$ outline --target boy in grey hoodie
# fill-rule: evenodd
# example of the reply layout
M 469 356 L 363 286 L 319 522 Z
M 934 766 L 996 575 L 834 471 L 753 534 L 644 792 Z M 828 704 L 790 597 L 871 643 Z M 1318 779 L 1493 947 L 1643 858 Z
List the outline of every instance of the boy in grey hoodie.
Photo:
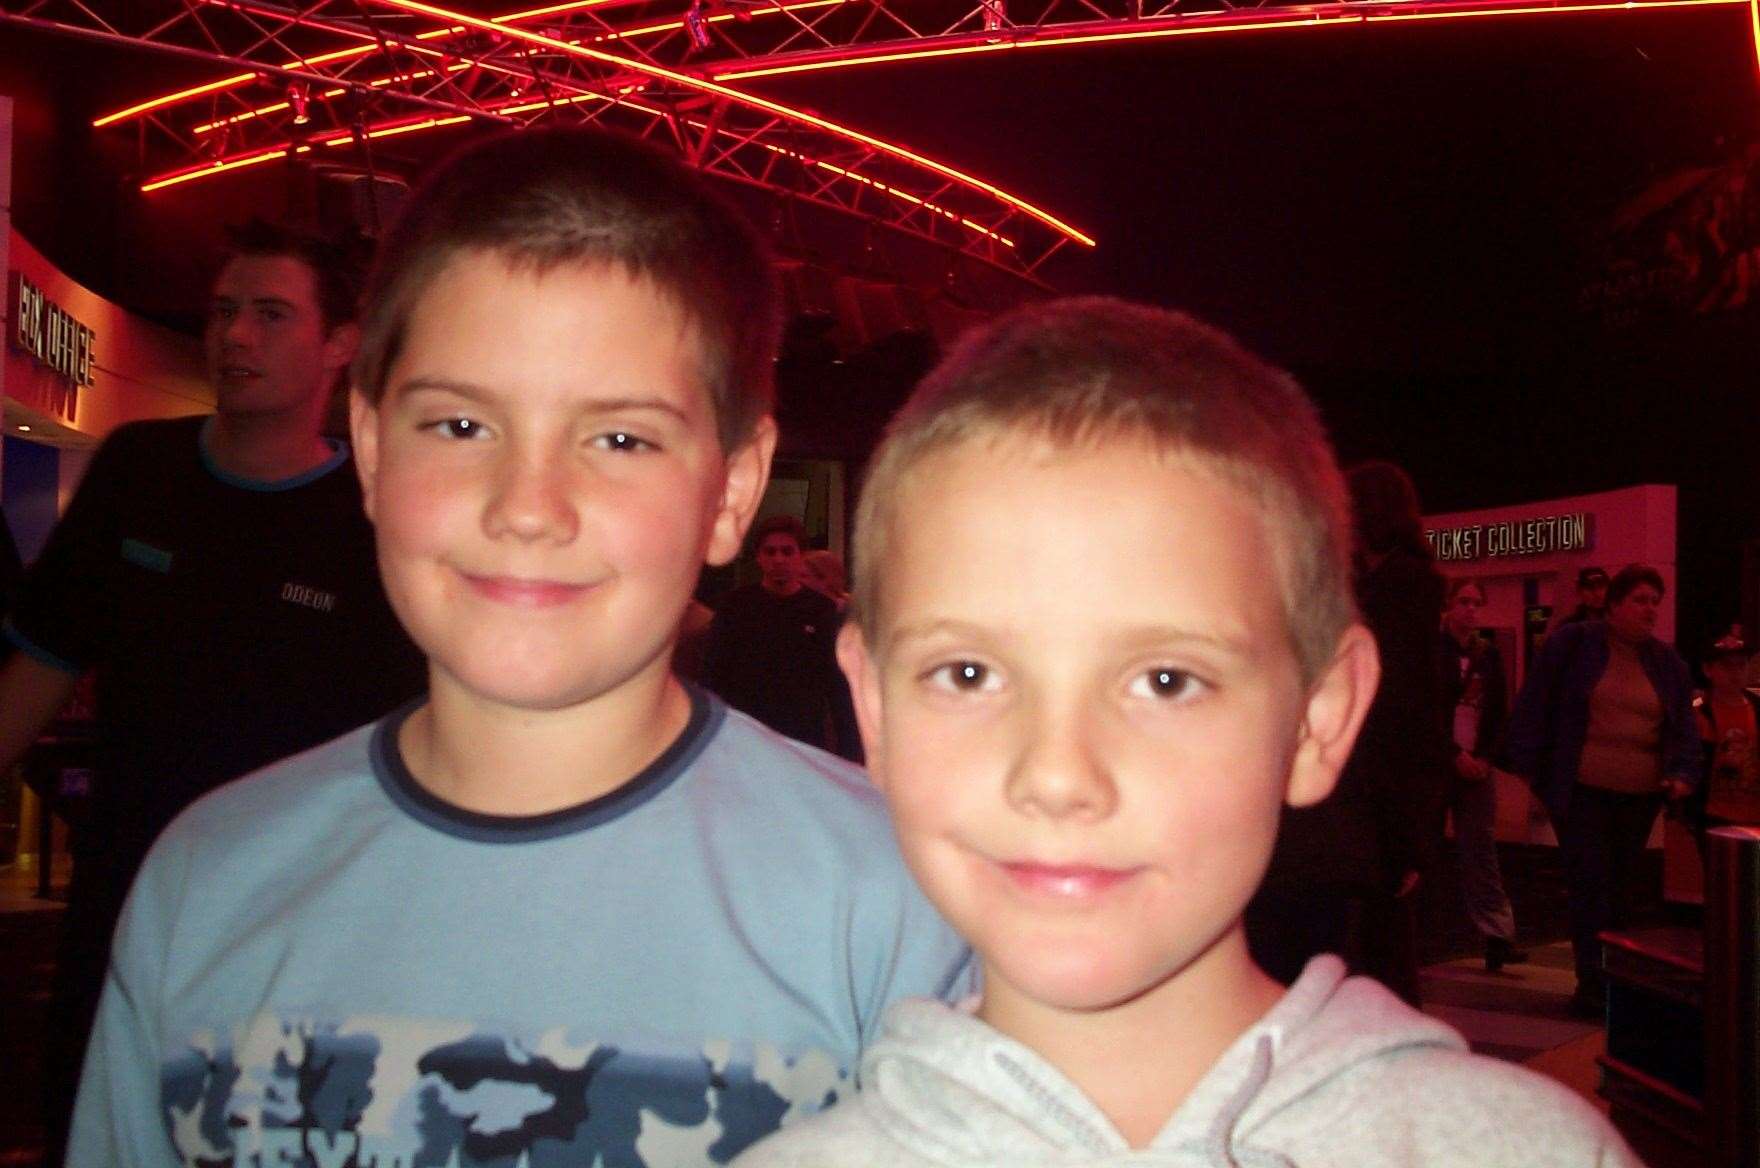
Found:
M 838 640 L 874 778 L 888 799 L 900 845 L 917 881 L 983 959 L 984 993 L 965 1009 L 919 1000 L 897 1005 L 863 1060 L 859 1095 L 750 1149 L 739 1168 L 1102 1165 L 1374 1168 L 1381 1165 L 1638 1165 L 1622 1140 L 1586 1102 L 1545 1078 L 1469 1053 L 1458 1035 L 1322 955 L 1286 991 L 1251 963 L 1240 917 L 1267 866 L 1282 805 L 1312 805 L 1330 792 L 1378 683 L 1378 655 L 1351 602 L 1346 494 L 1316 411 L 1297 385 L 1214 331 L 1174 313 L 1094 297 L 1035 306 L 1003 317 L 967 338 L 910 398 L 875 456 L 858 510 L 852 619 Z

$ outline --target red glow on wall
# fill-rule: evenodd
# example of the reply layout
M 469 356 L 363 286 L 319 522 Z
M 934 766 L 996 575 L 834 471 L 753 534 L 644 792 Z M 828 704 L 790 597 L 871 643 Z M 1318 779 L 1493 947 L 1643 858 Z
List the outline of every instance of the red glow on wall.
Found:
M 1760 0 L 1749 0 L 1751 30 L 1756 53 L 1756 59 L 1757 67 L 1760 67 Z

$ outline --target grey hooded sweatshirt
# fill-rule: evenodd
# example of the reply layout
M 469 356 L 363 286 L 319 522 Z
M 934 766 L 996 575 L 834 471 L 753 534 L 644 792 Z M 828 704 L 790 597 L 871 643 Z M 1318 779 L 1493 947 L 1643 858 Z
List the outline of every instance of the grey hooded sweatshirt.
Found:
M 1282 1000 L 1228 1049 L 1191 1092 L 1148 1148 L 1133 1151 L 1106 1116 L 1062 1074 L 1038 1055 L 961 1010 L 919 998 L 896 1004 L 863 1060 L 861 1093 L 754 1146 L 735 1162 L 735 1168 L 1125 1168 L 1386 1168 L 1431 1165 L 1453 1168 L 1642 1168 L 1641 1163 L 1603 1117 L 1577 1094 L 1531 1071 L 1470 1053 L 1456 1031 L 1411 1009 L 1373 980 L 1346 976 L 1339 958 L 1314 958 Z

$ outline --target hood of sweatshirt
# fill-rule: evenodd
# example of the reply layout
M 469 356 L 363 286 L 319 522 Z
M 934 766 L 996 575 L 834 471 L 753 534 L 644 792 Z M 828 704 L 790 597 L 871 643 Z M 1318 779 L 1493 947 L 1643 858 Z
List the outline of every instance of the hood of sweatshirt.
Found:
M 1360 1065 L 1417 1048 L 1465 1051 L 1466 1044 L 1454 1030 L 1409 1008 L 1374 980 L 1347 976 L 1340 959 L 1325 955 L 1314 959 L 1281 1001 L 1225 1051 L 1146 1149 L 1132 1150 L 1107 1117 L 1070 1080 L 1040 1056 L 962 1010 L 929 1000 L 910 1000 L 893 1007 L 881 1036 L 863 1057 L 861 1105 L 870 1119 L 897 1141 L 930 1162 L 953 1165 L 979 1162 L 1017 1166 L 1125 1165 L 1176 1168 L 1290 1168 L 1291 1160 L 1279 1150 L 1280 1118 L 1300 1106 L 1304 1127 L 1327 1112 L 1327 1089 Z

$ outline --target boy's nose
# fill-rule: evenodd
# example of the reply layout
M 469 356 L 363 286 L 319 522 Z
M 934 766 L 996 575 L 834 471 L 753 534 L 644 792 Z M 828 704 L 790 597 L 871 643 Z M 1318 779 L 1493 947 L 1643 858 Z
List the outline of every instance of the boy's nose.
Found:
M 1104 818 L 1117 809 L 1118 792 L 1112 773 L 1095 747 L 1079 713 L 1025 712 L 1023 719 L 1023 746 L 1008 777 L 1007 796 L 1018 810 L 1051 818 L 1075 817 L 1095 820 Z
M 545 456 L 516 455 L 509 458 L 501 469 L 484 513 L 484 529 L 491 538 L 509 538 L 522 542 L 570 543 L 578 534 L 579 519 L 572 495 L 570 477 L 566 469 Z

